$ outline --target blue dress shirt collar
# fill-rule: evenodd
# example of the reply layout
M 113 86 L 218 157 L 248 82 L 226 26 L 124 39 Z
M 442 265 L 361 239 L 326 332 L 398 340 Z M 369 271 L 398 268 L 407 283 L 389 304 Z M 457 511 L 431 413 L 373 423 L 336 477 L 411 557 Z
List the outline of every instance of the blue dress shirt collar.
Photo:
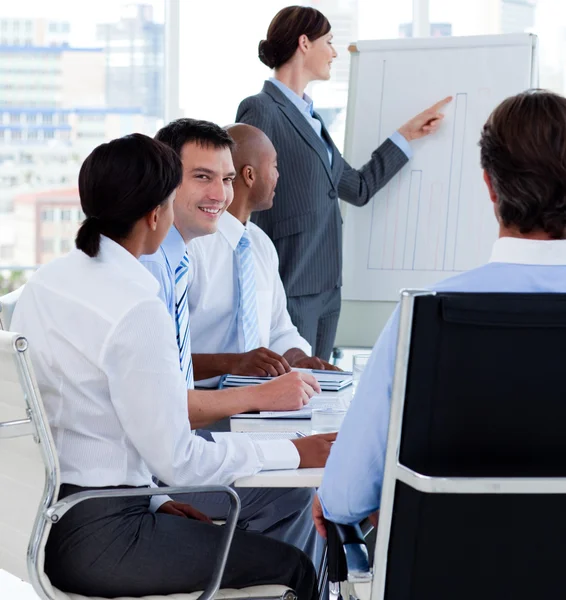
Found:
M 301 113 L 305 113 L 312 116 L 314 111 L 312 99 L 307 94 L 303 94 L 302 98 L 280 81 L 273 77 L 268 80 L 277 87 L 299 110 Z

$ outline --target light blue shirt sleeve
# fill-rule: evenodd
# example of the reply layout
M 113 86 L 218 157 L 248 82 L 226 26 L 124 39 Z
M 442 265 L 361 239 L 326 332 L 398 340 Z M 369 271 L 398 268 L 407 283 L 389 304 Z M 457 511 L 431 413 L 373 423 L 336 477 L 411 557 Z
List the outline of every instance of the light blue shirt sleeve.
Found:
M 410 144 L 403 135 L 396 131 L 388 138 L 404 152 L 408 159 L 411 159 L 413 155 L 413 152 Z
M 383 477 L 389 423 L 391 395 L 399 320 L 399 308 L 397 308 L 388 322 L 377 342 L 361 379 L 355 396 L 345 418 L 336 441 L 333 445 L 325 470 L 319 494 L 325 517 L 334 522 L 346 524 L 357 523 L 379 508 Z
M 159 291 L 158 296 L 164 303 L 171 317 L 175 319 L 174 285 L 168 272 L 165 264 L 164 264 L 143 255 L 140 260 L 146 269 L 156 278 L 159 283 Z

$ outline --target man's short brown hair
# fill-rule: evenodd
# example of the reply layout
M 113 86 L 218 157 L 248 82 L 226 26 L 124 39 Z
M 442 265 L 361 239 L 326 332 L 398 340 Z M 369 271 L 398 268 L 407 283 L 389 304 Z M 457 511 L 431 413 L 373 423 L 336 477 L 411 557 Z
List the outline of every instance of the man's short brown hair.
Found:
M 532 90 L 506 99 L 493 112 L 484 126 L 479 144 L 481 151 L 481 165 L 490 177 L 497 199 L 498 214 L 504 226 L 516 228 L 523 234 L 539 231 L 543 231 L 553 239 L 564 239 L 566 224 L 566 98 L 551 92 L 540 90 Z

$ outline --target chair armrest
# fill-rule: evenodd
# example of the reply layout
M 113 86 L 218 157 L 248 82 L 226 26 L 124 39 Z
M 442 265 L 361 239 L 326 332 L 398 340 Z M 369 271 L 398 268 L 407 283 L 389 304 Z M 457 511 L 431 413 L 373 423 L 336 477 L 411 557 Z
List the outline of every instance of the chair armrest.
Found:
M 86 500 L 122 497 L 143 497 L 159 495 L 166 495 L 170 496 L 189 493 L 224 493 L 229 496 L 230 508 L 224 527 L 225 531 L 219 548 L 217 561 L 210 582 L 197 600 L 212 600 L 220 588 L 221 582 L 240 511 L 240 500 L 238 495 L 232 488 L 225 486 L 183 486 L 177 487 L 144 488 L 107 490 L 90 490 L 70 495 L 54 504 L 44 512 L 44 517 L 55 525 L 65 513 L 78 504 Z
M 347 525 L 331 523 L 327 523 L 328 541 L 328 568 L 329 578 L 331 582 L 349 581 L 354 583 L 371 581 L 373 575 L 369 563 L 367 547 L 362 530 L 359 525 Z

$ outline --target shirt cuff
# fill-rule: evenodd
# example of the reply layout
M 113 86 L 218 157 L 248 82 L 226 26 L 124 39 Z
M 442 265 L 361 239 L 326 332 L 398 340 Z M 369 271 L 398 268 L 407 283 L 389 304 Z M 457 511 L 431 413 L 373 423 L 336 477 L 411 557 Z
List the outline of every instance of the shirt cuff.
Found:
M 201 388 L 212 389 L 217 389 L 221 379 L 220 375 L 215 377 L 203 380 L 195 381 L 195 389 Z
M 409 143 L 403 135 L 396 131 L 388 138 L 408 157 L 406 158 L 411 159 L 413 155 L 412 149 Z
M 303 351 L 309 358 L 312 354 L 312 349 L 309 343 L 297 333 L 290 335 L 284 335 L 274 341 L 270 341 L 269 349 L 283 356 L 287 351 L 293 348 L 297 348 Z
M 173 499 L 166 495 L 154 495 L 156 496 L 151 496 L 150 501 L 149 510 L 155 513 L 163 504 L 172 500 Z M 152 481 L 149 487 L 153 489 L 157 489 L 160 487 Z
M 300 456 L 296 447 L 290 440 L 270 440 L 268 441 L 262 441 L 254 442 L 263 471 L 269 470 L 292 469 L 298 469 L 300 462 Z

